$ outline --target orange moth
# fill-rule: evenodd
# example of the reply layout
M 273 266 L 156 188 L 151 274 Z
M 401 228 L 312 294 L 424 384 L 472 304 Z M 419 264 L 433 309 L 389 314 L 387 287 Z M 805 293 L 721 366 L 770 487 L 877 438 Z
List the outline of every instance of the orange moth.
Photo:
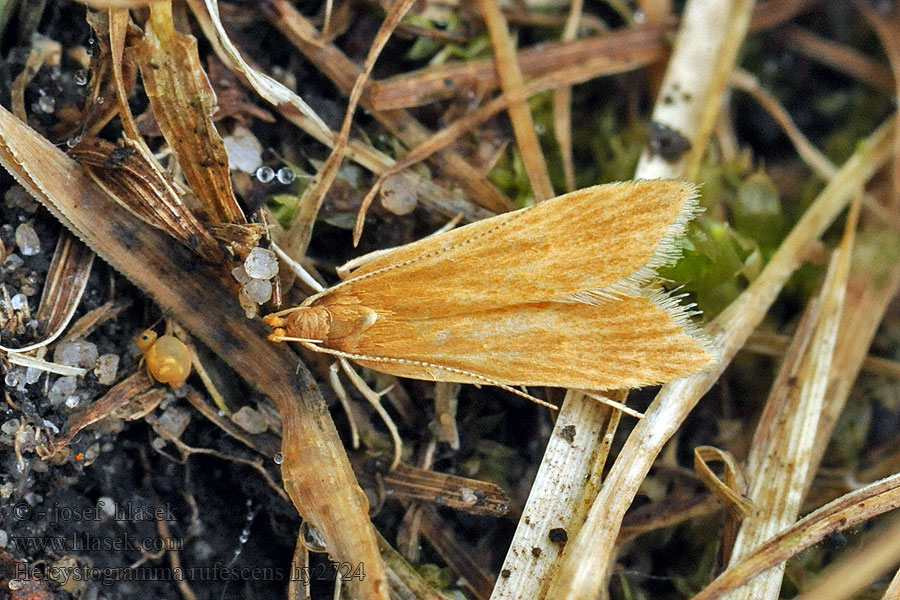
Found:
M 709 368 L 713 359 L 703 335 L 690 323 L 691 310 L 658 286 L 655 269 L 674 261 L 681 254 L 676 241 L 698 209 L 694 185 L 671 179 L 608 184 L 587 188 L 421 240 L 386 253 L 352 272 L 346 280 L 306 299 L 301 305 L 265 316 L 273 341 L 297 341 L 309 349 L 349 359 L 372 370 L 423 380 L 496 385 L 522 395 L 513 385 L 546 386 L 596 390 L 639 387 L 667 381 Z

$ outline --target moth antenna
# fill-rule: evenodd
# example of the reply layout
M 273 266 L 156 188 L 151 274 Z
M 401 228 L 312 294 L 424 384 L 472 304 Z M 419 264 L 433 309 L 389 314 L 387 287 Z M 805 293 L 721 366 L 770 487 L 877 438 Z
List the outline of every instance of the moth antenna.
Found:
M 336 272 L 342 281 L 351 275 L 351 271 L 364 265 L 378 258 L 395 250 L 397 247 L 388 248 L 375 250 L 366 254 L 353 258 L 342 265 L 336 268 Z
M 338 398 L 341 403 L 349 422 L 351 433 L 352 446 L 355 450 L 359 448 L 359 435 L 358 428 L 353 413 L 351 409 L 349 397 L 344 387 L 340 381 L 338 374 L 339 363 L 336 361 L 331 364 L 329 371 L 329 381 Z
M 602 396 L 593 392 L 585 390 L 575 390 L 578 392 L 612 408 L 622 412 L 637 419 L 644 419 L 644 414 L 631 408 L 624 404 Z
M 402 452 L 402 441 L 395 423 L 385 409 L 381 401 L 381 397 L 387 390 L 380 393 L 374 391 L 368 385 L 349 363 L 346 358 L 338 356 L 338 360 L 345 373 L 354 385 L 370 403 L 386 425 L 391 435 L 394 446 L 394 451 L 393 458 L 390 469 L 396 468 L 400 461 Z
M 450 231 L 458 226 L 464 217 L 464 213 L 459 212 L 449 221 L 440 228 L 427 236 L 430 237 L 435 236 Z
M 316 292 L 322 292 L 325 288 L 297 261 L 291 257 L 274 242 L 270 243 L 277 256 L 307 285 Z
M 280 311 L 268 314 L 263 317 L 263 321 L 273 327 L 283 326 L 285 323 L 282 317 L 291 313 L 301 310 L 308 310 L 309 306 L 297 305 Z
M 364 255 L 353 258 L 342 265 L 336 268 L 336 272 L 341 280 L 347 279 L 351 275 L 351 271 L 365 265 L 374 260 L 397 249 L 397 247 L 391 247 L 389 248 L 375 250 Z M 460 212 L 443 226 L 426 237 L 430 237 L 444 233 L 453 229 L 462 221 L 465 213 Z

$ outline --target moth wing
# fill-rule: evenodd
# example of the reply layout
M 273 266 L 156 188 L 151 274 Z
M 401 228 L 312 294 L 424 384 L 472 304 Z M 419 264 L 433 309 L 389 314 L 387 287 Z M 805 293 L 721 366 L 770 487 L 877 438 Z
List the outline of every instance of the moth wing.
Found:
M 699 371 L 711 365 L 712 359 L 703 336 L 691 331 L 684 309 L 677 306 L 677 299 L 660 292 L 647 292 L 642 295 L 594 304 L 579 302 L 542 302 L 512 306 L 463 315 L 416 319 L 397 314 L 379 318 L 371 328 L 350 343 L 333 348 L 366 367 L 399 376 L 438 381 L 605 389 L 642 386 L 659 383 Z
M 673 180 L 656 180 L 600 185 L 557 197 L 523 210 L 507 213 L 401 247 L 356 270 L 351 277 L 325 294 L 323 301 L 331 294 L 355 296 L 363 305 L 409 315 L 441 315 L 497 307 L 562 298 L 591 289 L 612 296 L 631 293 L 652 278 L 656 268 L 674 260 L 679 254 L 674 240 L 683 233 L 686 222 L 696 213 L 696 188 L 690 183 Z

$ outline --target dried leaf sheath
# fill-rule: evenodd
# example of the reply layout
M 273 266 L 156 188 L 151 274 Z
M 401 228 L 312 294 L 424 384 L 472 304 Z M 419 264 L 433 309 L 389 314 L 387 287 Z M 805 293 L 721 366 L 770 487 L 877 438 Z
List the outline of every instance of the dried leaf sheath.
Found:
M 704 369 L 712 362 L 702 337 L 691 330 L 685 308 L 664 292 L 649 286 L 656 268 L 673 260 L 678 253 L 674 240 L 697 210 L 693 185 L 674 181 L 646 181 L 593 187 L 552 199 L 529 209 L 505 214 L 400 248 L 357 270 L 349 279 L 306 300 L 301 307 L 267 317 L 269 324 L 285 328 L 287 336 L 318 341 L 305 343 L 313 350 L 346 356 L 367 367 L 400 376 L 437 381 L 538 385 L 599 389 L 655 384 Z

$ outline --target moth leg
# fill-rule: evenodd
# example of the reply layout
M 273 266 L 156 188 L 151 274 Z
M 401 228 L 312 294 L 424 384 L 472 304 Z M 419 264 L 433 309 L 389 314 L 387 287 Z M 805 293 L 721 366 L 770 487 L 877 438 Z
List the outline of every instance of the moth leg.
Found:
M 345 357 L 338 357 L 338 360 L 345 373 L 354 385 L 372 406 L 384 422 L 389 431 L 393 441 L 394 447 L 394 454 L 390 469 L 394 469 L 399 464 L 402 452 L 402 441 L 395 423 L 385 409 L 381 401 L 381 395 L 387 392 L 390 388 L 379 393 L 374 391 L 368 385 L 349 363 Z
M 644 419 L 644 414 L 631 408 L 624 404 L 613 400 L 604 396 L 597 392 L 590 392 L 592 391 L 577 389 L 579 390 L 573 390 L 623 413 L 638 419 Z
M 338 373 L 339 362 L 336 361 L 331 364 L 329 371 L 329 381 L 343 407 L 349 421 L 351 432 L 352 446 L 355 450 L 359 448 L 359 437 L 358 428 L 353 413 L 351 409 L 349 397 L 339 378 Z
M 550 403 L 546 402 L 514 387 L 503 384 L 484 378 L 486 384 L 495 386 L 531 401 L 537 404 L 548 408 L 552 410 L 558 410 L 558 407 Z

